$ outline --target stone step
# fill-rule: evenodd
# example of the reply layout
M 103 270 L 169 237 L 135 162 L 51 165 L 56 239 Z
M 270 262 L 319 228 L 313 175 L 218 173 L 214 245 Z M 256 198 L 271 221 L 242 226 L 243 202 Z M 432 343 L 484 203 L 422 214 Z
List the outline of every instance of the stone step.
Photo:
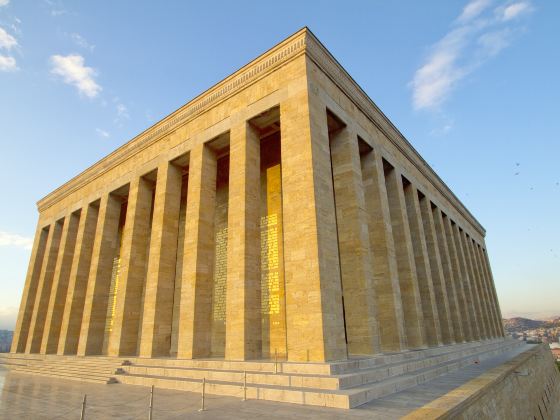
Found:
M 83 382 L 100 383 L 106 384 L 119 383 L 115 377 L 106 375 L 95 375 L 70 373 L 59 371 L 55 371 L 48 369 L 41 369 L 19 366 L 17 367 L 11 368 L 11 370 L 19 373 L 23 373 L 56 378 L 74 380 Z
M 70 363 L 73 364 L 85 366 L 117 366 L 122 365 L 123 361 L 116 359 L 112 361 L 78 358 L 66 358 L 62 357 L 58 358 L 47 358 L 29 357 L 25 357 L 28 355 L 18 355 L 18 357 L 0 357 L 0 363 L 4 362 L 25 361 L 29 363 L 35 362 L 38 363 L 66 364 Z
M 461 359 L 449 361 L 429 368 L 421 369 L 411 373 L 407 373 L 382 381 L 339 391 L 348 394 L 350 400 L 349 405 L 353 408 L 371 401 L 429 381 L 438 377 L 457 370 L 461 368 L 509 351 L 521 345 L 517 343 L 511 343 L 485 352 L 467 356 Z
M 84 366 L 72 364 L 71 363 L 63 364 L 42 363 L 38 362 L 26 362 L 28 363 L 18 361 L 15 365 L 18 366 L 25 366 L 31 368 L 50 369 L 54 371 L 60 370 L 64 370 L 80 372 L 98 372 L 102 374 L 114 373 L 118 366 L 104 366 L 100 367 L 92 366 Z
M 304 374 L 290 374 L 247 371 L 247 382 L 251 384 L 260 384 L 278 386 L 307 388 L 328 389 L 332 390 L 349 388 L 383 380 L 396 376 L 437 365 L 447 361 L 458 359 L 473 354 L 483 353 L 502 345 L 502 343 L 494 343 L 481 346 L 458 349 L 454 351 L 436 355 L 422 360 L 413 360 L 400 363 L 396 362 L 388 365 L 381 365 L 351 373 L 335 376 Z M 141 365 L 122 366 L 120 370 L 124 373 L 139 375 L 194 379 L 200 380 L 204 378 L 215 381 L 234 382 L 242 382 L 244 374 L 243 370 L 232 370 L 176 367 Z
M 285 385 L 280 382 L 275 384 L 247 382 L 247 394 L 249 398 L 253 398 L 295 403 L 344 408 L 352 408 L 389 394 L 412 387 L 479 361 L 507 351 L 518 346 L 516 342 L 502 342 L 502 345 L 486 346 L 478 351 L 459 358 L 454 358 L 435 365 L 419 369 L 413 372 L 405 372 L 390 378 L 381 381 L 347 389 L 338 390 L 304 387 L 298 387 L 296 383 Z M 164 375 L 129 374 L 117 375 L 119 382 L 130 384 L 167 388 L 195 392 L 200 392 L 201 378 L 168 376 Z M 236 396 L 243 392 L 241 376 L 231 377 L 229 381 L 217 380 L 218 376 L 208 375 L 206 392 L 212 394 Z

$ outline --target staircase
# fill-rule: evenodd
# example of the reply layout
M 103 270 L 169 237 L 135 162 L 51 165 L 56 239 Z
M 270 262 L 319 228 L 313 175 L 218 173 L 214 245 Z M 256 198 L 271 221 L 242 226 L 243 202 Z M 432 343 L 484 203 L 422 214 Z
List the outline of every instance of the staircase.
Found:
M 259 361 L 228 361 L 215 359 L 121 358 L 94 356 L 87 357 L 25 354 L 7 354 L 0 357 L 0 365 L 17 372 L 105 384 L 120 383 L 195 392 L 201 392 L 203 378 L 205 382 L 205 392 L 209 394 L 249 398 L 330 407 L 353 408 L 371 401 L 415 386 L 464 367 L 506 352 L 522 351 L 523 341 L 501 339 L 444 346 L 432 348 L 329 363 L 306 363 Z
M 69 379 L 84 382 L 99 383 L 108 384 L 117 383 L 114 373 L 123 362 L 122 360 L 114 358 L 90 357 L 64 356 L 27 354 L 2 354 L 0 357 L 0 367 L 5 367 L 15 372 L 26 373 L 63 379 Z
M 213 360 L 141 359 L 131 359 L 117 370 L 117 380 L 122 383 L 149 386 L 195 392 L 200 392 L 203 378 L 206 382 L 206 393 L 242 397 L 245 380 L 247 385 L 246 398 L 343 408 L 353 408 L 378 398 L 412 387 L 463 367 L 514 349 L 524 344 L 515 340 L 493 340 L 441 347 L 332 363 L 312 363 L 236 362 Z

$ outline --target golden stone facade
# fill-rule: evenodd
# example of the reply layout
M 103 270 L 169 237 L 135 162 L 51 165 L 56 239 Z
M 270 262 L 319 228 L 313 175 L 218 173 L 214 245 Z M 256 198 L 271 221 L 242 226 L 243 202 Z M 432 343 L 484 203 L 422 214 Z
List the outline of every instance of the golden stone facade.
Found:
M 39 219 L 12 347 L 12 353 L 192 359 L 213 358 L 238 361 L 279 359 L 291 362 L 323 362 L 477 341 L 501 339 L 505 334 L 484 240 L 485 230 L 309 30 L 305 27 L 77 176 L 38 202 Z

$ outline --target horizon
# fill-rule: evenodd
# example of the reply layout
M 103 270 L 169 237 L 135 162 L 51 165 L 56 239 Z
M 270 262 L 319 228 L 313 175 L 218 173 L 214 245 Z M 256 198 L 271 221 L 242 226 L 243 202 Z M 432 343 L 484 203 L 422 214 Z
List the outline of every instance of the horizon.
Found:
M 554 222 L 560 209 L 560 175 L 555 170 L 560 143 L 552 136 L 560 131 L 560 123 L 554 112 L 560 93 L 560 58 L 541 52 L 555 50 L 556 16 L 560 5 L 552 2 L 474 0 L 428 7 L 413 4 L 406 8 L 381 3 L 350 7 L 341 14 L 326 8 L 316 15 L 314 7 L 288 1 L 276 12 L 277 19 L 270 23 L 266 6 L 239 17 L 240 25 L 233 30 L 226 23 L 241 8 L 227 4 L 218 11 L 207 5 L 178 4 L 165 10 L 150 4 L 136 10 L 129 1 L 102 7 L 47 0 L 32 8 L 17 0 L 0 0 L 0 88 L 5 96 L 0 103 L 4 164 L 0 169 L 9 203 L 0 209 L 0 259 L 2 286 L 0 297 L 0 329 L 14 330 L 38 213 L 34 203 L 193 98 L 304 26 L 310 29 L 417 150 L 487 231 L 486 242 L 503 316 L 530 318 L 559 316 L 560 280 L 558 273 L 560 224 Z M 120 15 L 130 16 L 123 34 Z M 212 18 L 214 31 L 208 31 L 205 18 Z M 153 21 L 167 22 L 167 26 L 154 28 Z M 361 23 L 375 21 L 364 32 Z M 33 169 L 45 167 L 50 170 L 38 172 Z

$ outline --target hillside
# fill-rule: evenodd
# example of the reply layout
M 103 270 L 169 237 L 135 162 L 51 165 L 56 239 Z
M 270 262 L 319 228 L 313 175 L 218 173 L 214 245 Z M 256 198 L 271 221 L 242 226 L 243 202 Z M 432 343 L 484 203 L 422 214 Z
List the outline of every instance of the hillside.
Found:
M 506 331 L 510 333 L 516 332 L 518 333 L 523 331 L 528 330 L 539 328 L 551 328 L 560 327 L 560 318 L 556 317 L 546 321 L 540 320 L 533 320 L 525 318 L 519 317 L 507 319 L 503 320 Z

